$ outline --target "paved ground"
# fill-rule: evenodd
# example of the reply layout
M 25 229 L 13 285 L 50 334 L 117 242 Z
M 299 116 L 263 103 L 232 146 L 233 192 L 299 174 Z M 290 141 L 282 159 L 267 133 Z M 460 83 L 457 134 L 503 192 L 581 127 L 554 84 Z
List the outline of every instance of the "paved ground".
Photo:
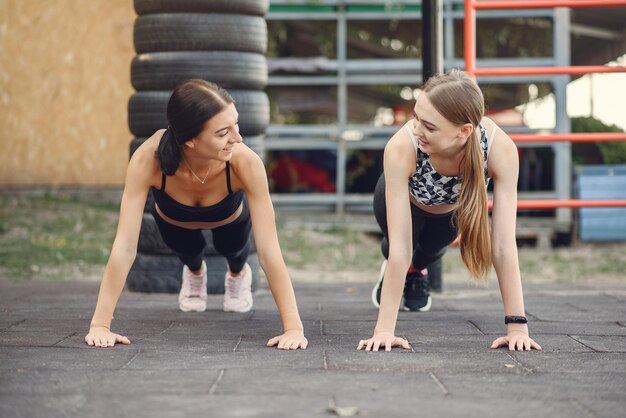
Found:
M 266 340 L 280 331 L 280 322 L 269 292 L 261 289 L 255 296 L 255 310 L 247 314 L 227 314 L 220 311 L 221 296 L 209 296 L 210 310 L 204 313 L 182 313 L 177 310 L 176 295 L 122 294 L 113 328 L 128 335 L 133 344 L 109 349 L 88 348 L 83 341 L 96 299 L 96 283 L 0 282 L 0 417 L 165 417 L 330 416 L 336 414 L 367 416 L 524 417 L 626 417 L 626 284 L 526 284 L 526 301 L 532 334 L 544 348 L 544 352 L 521 353 L 489 349 L 490 342 L 503 332 L 501 300 L 494 282 L 488 289 L 456 284 L 435 299 L 431 313 L 401 313 L 397 332 L 410 340 L 413 350 L 376 353 L 354 351 L 359 339 L 371 335 L 377 313 L 369 302 L 369 284 L 295 284 L 310 347 L 306 351 L 284 352 L 264 347 Z

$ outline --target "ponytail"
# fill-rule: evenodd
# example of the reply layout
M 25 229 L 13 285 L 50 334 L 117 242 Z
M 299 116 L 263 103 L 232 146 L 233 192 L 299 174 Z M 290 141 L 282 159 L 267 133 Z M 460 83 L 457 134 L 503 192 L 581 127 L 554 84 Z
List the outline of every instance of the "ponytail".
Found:
M 458 203 L 454 216 L 454 221 L 460 233 L 460 250 L 462 259 L 472 276 L 478 280 L 485 279 L 491 264 L 491 242 L 488 218 L 488 199 L 485 184 L 485 176 L 483 151 L 480 145 L 480 135 L 476 126 L 466 142 L 462 165 L 463 173 Z
M 477 280 L 485 279 L 491 264 L 491 239 L 488 218 L 488 206 L 485 182 L 485 168 L 484 153 L 480 144 L 481 134 L 478 127 L 484 114 L 484 97 L 475 80 L 463 71 L 452 70 L 448 73 L 431 77 L 425 84 L 423 90 L 439 113 L 457 127 L 470 122 L 474 129 L 466 142 L 461 166 L 462 174 L 458 201 L 454 213 L 453 221 L 460 234 L 460 250 L 463 261 L 473 278 Z
M 182 157 L 181 146 L 176 139 L 170 127 L 168 127 L 161 139 L 157 151 L 157 156 L 163 173 L 168 176 L 174 175 L 180 163 Z

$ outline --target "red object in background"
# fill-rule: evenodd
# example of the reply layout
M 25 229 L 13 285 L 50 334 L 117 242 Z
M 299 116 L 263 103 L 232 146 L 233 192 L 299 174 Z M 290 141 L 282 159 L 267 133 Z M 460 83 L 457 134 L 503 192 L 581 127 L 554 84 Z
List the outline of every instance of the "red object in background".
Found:
M 403 103 L 401 104 L 397 104 L 392 107 L 394 119 L 394 125 L 401 125 L 405 123 L 409 120 L 413 118 L 412 112 L 414 103 Z
M 318 166 L 296 158 L 285 156 L 272 161 L 270 171 L 270 175 L 273 181 L 275 192 L 297 192 L 299 191 L 308 192 L 335 193 L 336 189 L 334 182 L 332 182 L 327 172 Z

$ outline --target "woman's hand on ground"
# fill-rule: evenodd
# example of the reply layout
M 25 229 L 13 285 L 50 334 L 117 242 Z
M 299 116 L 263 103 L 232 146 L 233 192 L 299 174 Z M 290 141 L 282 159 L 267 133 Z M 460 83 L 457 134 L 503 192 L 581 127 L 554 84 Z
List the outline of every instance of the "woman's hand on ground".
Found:
M 491 346 L 492 350 L 504 346 L 508 346 L 509 351 L 529 351 L 533 348 L 539 351 L 542 350 L 541 346 L 529 337 L 528 333 L 523 331 L 513 330 L 515 331 L 509 331 L 505 337 L 501 337 L 494 340 Z
M 401 347 L 405 349 L 410 349 L 410 346 L 407 340 L 403 338 L 397 337 L 393 333 L 381 332 L 377 333 L 375 332 L 372 338 L 364 340 L 360 340 L 358 345 L 357 350 L 365 349 L 365 351 L 378 351 L 380 347 L 384 347 L 386 351 L 391 351 L 393 346 L 397 346 Z
M 309 341 L 305 337 L 303 331 L 299 330 L 288 330 L 281 335 L 270 339 L 267 343 L 267 347 L 277 346 L 278 349 L 285 350 L 295 350 L 299 348 L 306 349 Z
M 121 343 L 126 345 L 130 344 L 130 340 L 126 337 L 112 332 L 106 327 L 102 326 L 92 326 L 89 331 L 89 332 L 85 337 L 85 341 L 89 346 L 102 347 L 102 348 L 113 347 L 117 343 Z

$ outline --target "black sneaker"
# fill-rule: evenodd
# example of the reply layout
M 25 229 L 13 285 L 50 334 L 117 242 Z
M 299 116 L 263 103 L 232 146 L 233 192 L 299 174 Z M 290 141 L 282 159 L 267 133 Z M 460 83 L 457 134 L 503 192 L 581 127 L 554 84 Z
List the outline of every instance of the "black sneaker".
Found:
M 427 271 L 425 270 L 408 273 L 406 277 L 404 292 L 404 306 L 407 310 L 425 312 L 429 310 L 431 306 L 431 298 L 429 294 L 429 284 Z
M 378 280 L 372 291 L 372 302 L 376 308 L 380 308 L 380 303 L 382 286 L 387 260 L 385 259 L 382 264 L 380 271 Z

